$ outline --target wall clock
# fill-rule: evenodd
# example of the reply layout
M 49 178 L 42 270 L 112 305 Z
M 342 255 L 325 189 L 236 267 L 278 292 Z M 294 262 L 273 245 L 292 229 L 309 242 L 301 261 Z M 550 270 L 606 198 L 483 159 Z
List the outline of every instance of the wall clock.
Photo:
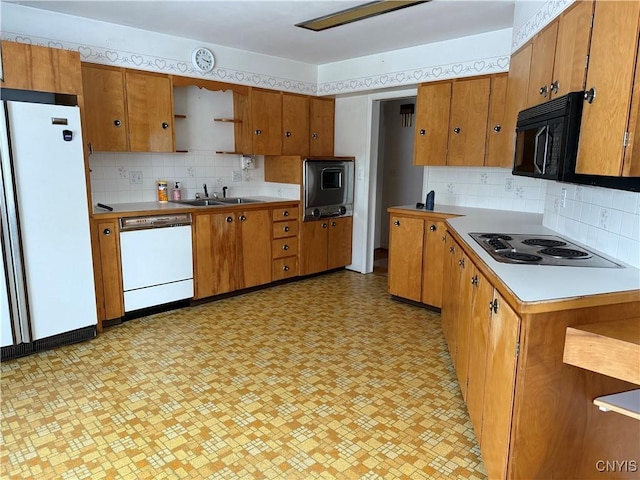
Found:
M 214 68 L 215 62 L 214 55 L 210 49 L 202 47 L 200 47 L 193 50 L 192 55 L 192 62 L 195 68 L 202 72 L 209 72 Z

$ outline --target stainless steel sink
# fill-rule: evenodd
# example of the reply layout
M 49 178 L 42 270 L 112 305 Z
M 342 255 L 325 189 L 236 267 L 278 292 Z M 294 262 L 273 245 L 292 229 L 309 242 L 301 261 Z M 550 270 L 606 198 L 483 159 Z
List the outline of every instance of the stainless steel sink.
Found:
M 228 197 L 226 198 L 220 198 L 216 199 L 216 201 L 224 204 L 234 204 L 253 203 L 257 203 L 261 202 L 261 200 L 251 199 L 252 198 L 238 197 Z
M 262 201 L 254 199 L 241 197 L 228 197 L 226 198 L 215 198 L 183 200 L 175 201 L 171 201 L 172 203 L 176 203 L 202 207 L 205 206 L 218 206 L 239 204 L 250 203 L 258 203 Z

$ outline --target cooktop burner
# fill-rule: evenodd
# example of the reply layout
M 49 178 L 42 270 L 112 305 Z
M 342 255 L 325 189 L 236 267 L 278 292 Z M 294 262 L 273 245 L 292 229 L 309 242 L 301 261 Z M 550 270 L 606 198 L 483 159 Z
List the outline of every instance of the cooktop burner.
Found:
M 561 237 L 552 235 L 488 233 L 470 233 L 471 237 L 477 242 L 497 261 L 502 263 L 562 266 L 577 266 L 607 268 L 624 268 L 618 264 L 594 253 Z

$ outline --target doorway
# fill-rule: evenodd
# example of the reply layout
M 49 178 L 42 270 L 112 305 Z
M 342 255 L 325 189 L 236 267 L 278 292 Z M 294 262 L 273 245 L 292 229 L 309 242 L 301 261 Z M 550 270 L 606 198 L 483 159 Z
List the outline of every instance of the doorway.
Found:
M 413 151 L 415 114 L 411 113 L 415 110 L 416 96 L 379 101 L 378 141 L 377 150 L 378 154 L 376 184 L 376 199 L 374 216 L 375 220 L 374 249 L 374 272 L 385 273 L 387 268 L 389 229 L 389 215 L 386 208 L 395 206 L 416 204 L 421 199 L 423 188 L 423 167 L 413 166 Z

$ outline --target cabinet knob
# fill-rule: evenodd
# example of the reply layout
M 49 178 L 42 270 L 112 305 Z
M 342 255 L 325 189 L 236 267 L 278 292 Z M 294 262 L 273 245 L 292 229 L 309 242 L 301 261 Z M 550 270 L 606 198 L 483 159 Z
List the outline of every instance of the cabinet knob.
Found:
M 256 129 L 255 132 L 256 135 L 261 135 L 261 133 L 262 133 L 260 129 Z
M 312 132 L 312 139 L 314 139 L 314 140 L 318 138 L 318 134 L 314 132 L 313 134 Z
M 246 221 L 246 217 L 245 215 L 241 215 L 239 218 L 242 222 Z
M 443 235 L 442 238 L 442 242 L 446 242 L 446 236 Z
M 286 209 L 283 213 L 283 214 L 284 217 L 288 217 L 289 215 L 289 213 Z
M 497 133 L 501 131 L 501 126 L 502 125 L 498 124 L 494 126 L 493 131 Z
M 586 91 L 585 90 L 584 98 L 589 104 L 593 103 L 594 100 L 596 96 L 596 91 L 595 87 L 593 87 Z
M 283 245 L 282 249 L 285 251 L 289 250 L 290 246 L 289 248 L 289 245 L 285 244 L 286 245 Z
M 459 134 L 461 132 L 461 128 L 459 127 L 455 127 L 453 130 L 454 134 Z
M 283 231 L 285 232 L 289 232 L 290 231 L 290 227 L 287 225 L 283 227 Z
M 426 131 L 425 129 L 421 129 L 419 132 L 420 135 L 422 136 L 426 135 Z
M 478 276 L 476 275 L 471 278 L 471 284 L 475 286 L 478 286 L 479 282 Z
M 495 299 L 490 302 L 490 308 L 489 308 L 494 314 L 498 312 L 498 303 L 497 299 Z
M 435 225 L 430 225 L 429 229 L 431 230 L 429 231 L 435 232 L 437 230 L 437 226 Z
M 233 220 L 234 219 L 230 216 L 228 216 L 227 218 L 226 216 L 226 221 L 227 223 L 231 223 Z
M 327 228 L 328 224 L 327 226 L 327 223 L 322 223 L 322 228 Z
M 551 93 L 556 94 L 559 90 L 559 80 L 554 81 L 556 82 L 551 83 Z
M 399 220 L 395 220 L 394 222 L 394 226 L 400 226 L 400 222 Z
M 285 265 L 284 267 L 283 265 L 283 271 L 287 272 L 288 270 L 289 272 L 289 266 Z
M 336 227 L 337 225 L 338 224 L 334 221 L 332 221 L 331 224 L 332 227 Z
M 451 246 L 449 249 L 449 252 L 453 254 L 455 251 L 455 247 Z
M 169 126 L 170 125 L 166 122 L 163 122 L 161 126 L 162 126 L 163 129 L 167 129 Z
M 121 120 L 117 119 L 116 118 L 113 122 L 114 126 L 119 127 L 120 127 L 122 123 Z
M 291 137 L 291 133 L 292 132 L 289 131 L 285 132 L 285 137 Z
M 548 87 L 549 86 L 545 85 L 539 89 L 539 94 L 544 97 L 546 97 L 548 92 Z
M 111 229 L 107 228 L 106 227 L 103 231 L 103 234 L 106 236 L 110 236 L 112 232 L 111 233 Z
M 460 259 L 458 263 L 461 268 L 465 268 L 465 261 L 464 259 Z

